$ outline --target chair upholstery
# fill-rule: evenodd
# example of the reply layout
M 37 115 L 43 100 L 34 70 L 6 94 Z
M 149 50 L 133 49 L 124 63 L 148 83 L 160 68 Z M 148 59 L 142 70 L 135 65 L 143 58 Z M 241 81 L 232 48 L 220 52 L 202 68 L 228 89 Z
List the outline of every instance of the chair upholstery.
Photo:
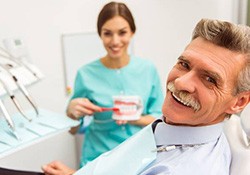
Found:
M 249 110 L 243 111 L 241 117 L 240 116 L 241 120 L 241 124 L 242 128 L 244 131 L 246 135 L 245 139 L 246 138 L 249 144 L 250 139 L 250 105 L 248 106 L 249 108 Z M 248 113 L 248 115 L 246 111 L 249 111 Z
M 240 116 L 236 115 L 232 115 L 230 119 L 225 122 L 224 131 L 226 135 L 229 142 L 232 154 L 231 171 L 230 175 L 250 175 L 250 147 L 249 143 L 250 133 L 250 105 L 248 105 L 248 108 L 243 111 L 240 115 Z

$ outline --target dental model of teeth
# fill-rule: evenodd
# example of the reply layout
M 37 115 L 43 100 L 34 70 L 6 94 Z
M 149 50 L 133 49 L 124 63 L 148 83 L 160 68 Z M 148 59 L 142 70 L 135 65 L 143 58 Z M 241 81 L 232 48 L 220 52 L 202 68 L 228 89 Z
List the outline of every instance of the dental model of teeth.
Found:
M 142 111 L 142 109 L 141 100 L 139 96 L 115 96 L 114 98 L 113 96 L 114 102 L 114 107 L 118 109 L 120 109 L 113 112 L 113 119 L 120 120 L 137 120 L 140 118 Z

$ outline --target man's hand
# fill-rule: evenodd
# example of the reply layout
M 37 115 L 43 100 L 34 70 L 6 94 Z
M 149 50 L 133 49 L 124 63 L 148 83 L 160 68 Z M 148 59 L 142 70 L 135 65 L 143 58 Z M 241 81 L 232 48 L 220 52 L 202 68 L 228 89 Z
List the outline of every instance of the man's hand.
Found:
M 42 169 L 45 174 L 46 175 L 71 175 L 77 171 L 75 170 L 74 170 L 68 167 L 62 163 L 58 161 L 54 161 L 46 165 L 42 166 Z

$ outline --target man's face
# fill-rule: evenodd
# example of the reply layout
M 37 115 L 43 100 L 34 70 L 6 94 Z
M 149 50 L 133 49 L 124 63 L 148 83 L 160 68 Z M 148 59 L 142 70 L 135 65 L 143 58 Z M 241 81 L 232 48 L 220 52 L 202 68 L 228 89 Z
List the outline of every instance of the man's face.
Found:
M 166 123 L 185 125 L 192 125 L 196 126 L 209 125 L 223 121 L 227 113 L 233 113 L 233 107 L 237 102 L 237 96 L 232 95 L 236 85 L 237 75 L 243 67 L 245 62 L 244 55 L 226 49 L 213 44 L 212 43 L 201 38 L 195 38 L 186 48 L 179 58 L 176 64 L 171 71 L 167 80 L 167 91 L 166 96 L 162 110 Z

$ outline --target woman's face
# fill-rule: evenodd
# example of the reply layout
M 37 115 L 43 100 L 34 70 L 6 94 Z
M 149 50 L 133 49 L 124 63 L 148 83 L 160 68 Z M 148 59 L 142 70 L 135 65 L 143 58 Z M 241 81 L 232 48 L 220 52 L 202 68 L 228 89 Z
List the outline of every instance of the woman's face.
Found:
M 127 49 L 131 39 L 133 35 L 133 32 L 132 32 L 128 22 L 123 18 L 120 16 L 116 16 L 105 22 L 101 29 L 101 38 L 103 42 L 103 44 L 107 52 L 107 56 L 112 59 L 119 59 L 127 55 Z

